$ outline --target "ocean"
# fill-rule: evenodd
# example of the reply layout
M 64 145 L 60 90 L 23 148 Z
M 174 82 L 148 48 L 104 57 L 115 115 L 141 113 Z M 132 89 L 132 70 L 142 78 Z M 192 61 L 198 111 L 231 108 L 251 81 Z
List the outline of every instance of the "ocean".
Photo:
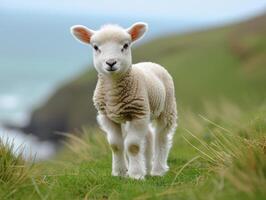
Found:
M 113 23 L 128 27 L 133 23 L 137 21 L 146 21 L 149 25 L 149 31 L 142 42 L 168 34 L 187 31 L 201 26 L 200 24 L 189 21 L 172 20 L 160 18 L 154 19 L 138 17 L 112 16 L 65 14 L 44 13 L 30 12 L 12 12 L 0 9 L 0 112 L 0 137 L 4 140 L 11 137 L 17 147 L 22 143 L 26 146 L 26 157 L 31 154 L 36 155 L 36 159 L 45 159 L 51 156 L 55 150 L 51 143 L 47 142 L 43 143 L 33 136 L 25 135 L 16 131 L 5 130 L 1 124 L 6 123 L 10 123 L 18 125 L 24 125 L 29 122 L 31 111 L 42 104 L 61 86 L 66 82 L 78 75 L 92 64 L 91 50 L 88 46 L 80 44 L 74 40 L 69 31 L 70 26 L 77 24 L 82 24 L 94 29 L 99 28 L 102 24 Z

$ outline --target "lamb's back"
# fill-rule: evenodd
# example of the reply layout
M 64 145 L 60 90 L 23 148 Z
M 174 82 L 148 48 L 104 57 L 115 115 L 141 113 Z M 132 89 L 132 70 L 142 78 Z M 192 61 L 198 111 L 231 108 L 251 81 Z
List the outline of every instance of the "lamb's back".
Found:
M 132 69 L 133 69 L 139 78 L 143 85 L 143 87 L 146 87 L 148 92 L 150 107 L 153 117 L 158 117 L 160 114 L 165 108 L 165 104 L 167 100 L 166 98 L 173 95 L 174 91 L 174 88 L 172 79 L 170 75 L 165 68 L 155 63 L 149 62 L 141 62 L 143 63 L 134 64 Z
M 171 76 L 165 68 L 158 64 L 150 62 L 142 62 L 133 65 L 133 69 L 134 69 L 141 72 L 140 73 L 148 79 L 155 80 L 153 79 L 157 79 L 163 83 L 164 85 L 167 84 L 168 81 L 172 82 L 172 78 Z

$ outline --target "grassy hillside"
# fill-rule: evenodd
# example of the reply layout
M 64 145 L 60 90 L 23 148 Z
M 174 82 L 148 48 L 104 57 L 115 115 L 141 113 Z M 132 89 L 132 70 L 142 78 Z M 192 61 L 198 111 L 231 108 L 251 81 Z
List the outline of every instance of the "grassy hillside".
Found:
M 216 29 L 181 35 L 179 36 L 173 35 L 154 40 L 133 50 L 133 62 L 147 61 L 151 61 L 159 63 L 167 68 L 174 78 L 179 110 L 181 111 L 188 108 L 195 111 L 203 112 L 207 103 L 223 104 L 225 100 L 236 104 L 242 108 L 251 109 L 263 100 L 266 94 L 265 90 L 266 80 L 266 48 L 265 27 L 266 17 L 262 16 L 237 25 Z M 59 136 L 52 133 L 55 131 L 72 131 L 83 126 L 89 126 L 95 124 L 95 116 L 96 112 L 94 108 L 91 100 L 97 77 L 94 69 L 92 69 L 58 90 L 45 105 L 34 111 L 30 125 L 23 131 L 36 134 L 44 139 L 53 139 Z
M 165 177 L 149 177 L 144 181 L 138 181 L 110 176 L 111 172 L 111 154 L 103 134 L 96 128 L 92 126 L 95 115 L 91 100 L 92 91 L 95 83 L 96 76 L 94 71 L 90 71 L 62 88 L 52 97 L 46 105 L 35 112 L 32 125 L 42 122 L 42 127 L 47 126 L 53 122 L 53 127 L 68 130 L 79 128 L 81 137 L 67 135 L 65 146 L 53 160 L 35 164 L 31 166 L 21 160 L 20 156 L 13 156 L 5 145 L 0 145 L 0 182 L 0 199 L 205 199 L 266 199 L 266 112 L 266 58 L 266 16 L 262 16 L 244 23 L 217 29 L 182 35 L 178 36 L 174 35 L 152 41 L 134 50 L 134 62 L 151 60 L 165 66 L 173 76 L 175 82 L 179 113 L 180 117 L 179 126 L 174 138 L 174 143 L 169 160 L 170 170 Z M 84 126 L 84 130 L 79 127 Z

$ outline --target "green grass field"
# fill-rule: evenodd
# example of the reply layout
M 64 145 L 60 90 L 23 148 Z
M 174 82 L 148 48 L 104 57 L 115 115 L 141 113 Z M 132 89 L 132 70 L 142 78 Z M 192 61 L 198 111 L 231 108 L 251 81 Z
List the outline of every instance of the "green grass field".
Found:
M 0 146 L 0 199 L 205 199 L 266 199 L 266 90 L 266 41 L 264 24 L 265 16 L 244 23 L 228 27 L 177 36 L 170 36 L 152 41 L 135 49 L 133 53 L 135 61 L 151 60 L 165 66 L 173 76 L 175 83 L 179 114 L 179 126 L 175 134 L 173 147 L 169 159 L 170 170 L 165 177 L 148 177 L 143 181 L 139 181 L 111 176 L 111 153 L 103 133 L 96 127 L 85 128 L 79 131 L 81 136 L 68 135 L 63 149 L 51 160 L 33 164 L 23 161 L 20 155 L 16 156 L 12 155 L 12 149 L 2 142 Z M 87 83 L 92 77 L 92 73 L 87 73 L 71 84 L 78 84 Z
M 266 185 L 266 105 L 253 112 L 247 114 L 239 111 L 227 121 L 230 127 L 225 126 L 218 124 L 202 116 L 195 115 L 191 113 L 186 116 L 190 122 L 179 127 L 174 140 L 174 145 L 169 158 L 170 170 L 165 177 L 148 177 L 143 181 L 138 181 L 111 176 L 111 154 L 103 134 L 93 129 L 85 130 L 82 138 L 70 135 L 65 148 L 53 160 L 30 165 L 21 160 L 20 156 L 15 157 L 8 153 L 6 146 L 1 144 L 0 177 L 1 182 L 0 199 L 265 199 L 266 195 L 265 189 Z M 228 107 L 228 117 L 232 107 Z M 236 121 L 240 124 L 229 123 Z

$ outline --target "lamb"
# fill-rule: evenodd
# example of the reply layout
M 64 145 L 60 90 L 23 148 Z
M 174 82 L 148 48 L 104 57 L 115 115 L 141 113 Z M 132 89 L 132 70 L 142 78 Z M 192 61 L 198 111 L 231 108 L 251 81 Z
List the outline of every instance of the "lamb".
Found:
M 71 32 L 76 39 L 82 43 L 92 45 L 93 49 L 93 59 L 94 65 L 98 73 L 98 79 L 93 99 L 95 107 L 98 111 L 97 119 L 101 129 L 105 132 L 112 151 L 112 176 L 128 176 L 134 179 L 144 179 L 146 175 L 159 176 L 163 176 L 168 170 L 167 160 L 170 149 L 172 145 L 172 139 L 177 126 L 177 114 L 174 84 L 172 78 L 164 67 L 154 63 L 147 62 L 132 64 L 131 45 L 143 36 L 147 29 L 147 24 L 139 22 L 126 29 L 116 25 L 105 25 L 99 30 L 95 31 L 81 25 L 76 25 L 71 28 Z

